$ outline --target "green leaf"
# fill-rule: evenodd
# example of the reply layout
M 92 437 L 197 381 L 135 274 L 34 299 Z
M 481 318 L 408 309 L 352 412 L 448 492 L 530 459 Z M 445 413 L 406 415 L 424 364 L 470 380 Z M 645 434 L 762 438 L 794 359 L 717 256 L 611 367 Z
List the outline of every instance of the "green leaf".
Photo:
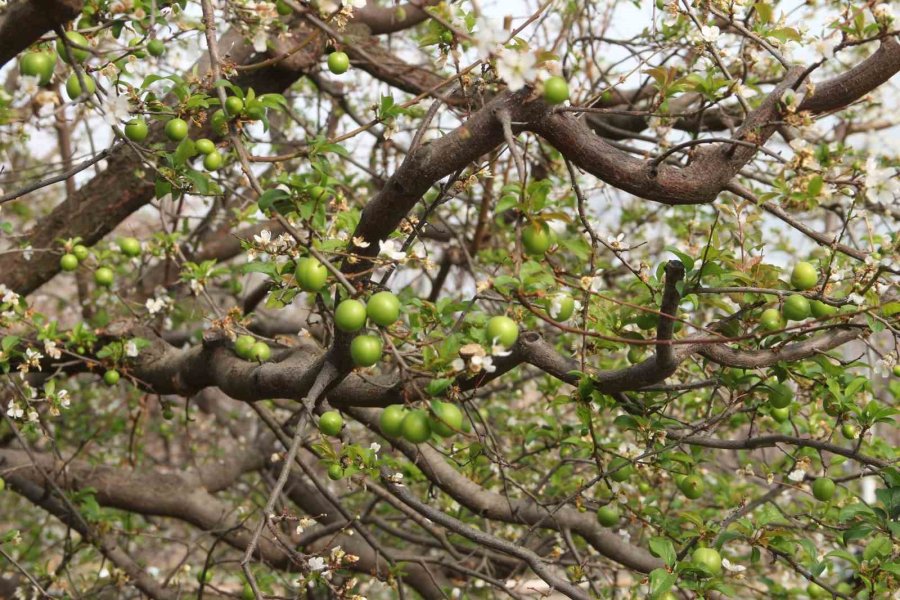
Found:
M 275 202 L 289 198 L 290 194 L 286 191 L 280 188 L 274 188 L 264 192 L 259 198 L 257 203 L 261 211 L 270 211 Z
M 671 573 L 664 569 L 660 568 L 652 570 L 649 576 L 650 590 L 650 596 L 654 599 L 659 598 L 673 586 L 677 578 L 675 574 Z
M 254 261 L 244 264 L 240 269 L 242 273 L 251 273 L 255 272 L 267 274 L 274 278 L 278 276 L 277 266 L 272 262 Z
M 17 345 L 21 338 L 17 336 L 8 335 L 3 337 L 2 342 L 0 342 L 0 346 L 4 353 L 9 353 L 10 350 Z
M 654 537 L 649 541 L 649 546 L 652 553 L 662 559 L 667 566 L 672 567 L 678 558 L 673 545 L 669 539 L 658 537 Z
M 453 380 L 449 378 L 441 378 L 430 381 L 426 388 L 426 392 L 432 396 L 438 396 L 443 394 L 452 384 Z
M 889 302 L 885 304 L 881 307 L 882 314 L 886 317 L 891 317 L 899 313 L 900 313 L 900 302 Z
M 686 271 L 692 271 L 695 264 L 695 260 L 690 256 L 671 246 L 667 246 L 665 250 L 677 256 L 684 265 Z
M 863 553 L 863 559 L 868 561 L 877 558 L 889 557 L 891 554 L 892 545 L 890 539 L 885 535 L 877 535 L 868 543 Z
M 855 504 L 849 505 L 842 508 L 839 514 L 838 519 L 839 522 L 846 522 L 858 516 L 868 517 L 875 516 L 872 510 L 868 505 L 861 503 L 857 503 Z

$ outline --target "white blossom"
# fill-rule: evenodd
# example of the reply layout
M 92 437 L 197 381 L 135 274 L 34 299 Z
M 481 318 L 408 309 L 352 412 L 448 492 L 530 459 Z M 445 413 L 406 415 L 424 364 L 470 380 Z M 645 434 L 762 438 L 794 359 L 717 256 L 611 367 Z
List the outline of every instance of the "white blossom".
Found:
M 700 38 L 704 41 L 709 43 L 713 43 L 717 41 L 720 35 L 720 29 L 716 26 L 702 26 L 700 30 Z
M 22 75 L 19 79 L 19 87 L 26 95 L 35 95 L 40 89 L 40 78 L 37 76 Z
M 886 354 L 881 360 L 877 361 L 872 365 L 872 370 L 875 375 L 884 377 L 892 375 L 892 370 L 896 362 L 896 357 L 892 354 Z
M 508 33 L 502 28 L 502 24 L 496 20 L 483 17 L 479 17 L 476 23 L 477 28 L 475 34 L 475 45 L 479 58 L 485 59 L 501 50 L 503 43 L 508 39 Z
M 787 477 L 790 481 L 799 482 L 803 480 L 805 476 L 805 471 L 799 468 L 790 472 Z
M 851 303 L 855 305 L 861 305 L 865 303 L 865 299 L 860 293 L 853 292 L 847 296 L 847 300 Z
M 14 291 L 9 289 L 6 285 L 0 283 L 0 295 L 3 295 L 0 298 L 0 302 L 5 303 L 9 303 L 13 304 L 18 303 L 20 297 L 19 294 Z
M 310 570 L 314 572 L 323 571 L 326 566 L 325 560 L 321 557 L 316 556 L 308 559 L 308 566 Z
M 205 286 L 202 281 L 193 278 L 190 282 L 190 287 L 194 295 L 198 295 L 203 292 Z
M 900 178 L 893 167 L 888 167 L 882 168 L 878 166 L 878 162 L 874 156 L 870 156 L 867 161 L 865 167 L 866 175 L 865 179 L 866 193 L 866 197 L 869 201 L 879 205 L 886 206 L 896 203 L 899 195 L 900 197 Z
M 883 22 L 889 22 L 893 20 L 893 10 L 889 3 L 881 3 L 876 5 L 872 8 L 872 12 L 876 20 Z
M 470 366 L 475 373 L 483 370 L 488 373 L 496 372 L 496 366 L 493 365 L 493 360 L 491 356 L 482 356 L 476 355 L 471 357 L 470 362 Z
M 66 409 L 70 408 L 70 398 L 68 390 L 63 389 L 58 392 L 56 396 L 60 406 Z
M 536 58 L 531 52 L 521 52 L 505 48 L 500 51 L 496 65 L 499 76 L 507 83 L 508 87 L 512 92 L 521 89 L 529 82 L 533 81 L 537 73 L 535 68 Z
M 113 96 L 111 93 L 107 98 L 103 106 L 104 118 L 105 122 L 111 126 L 118 125 L 123 120 L 129 117 L 130 111 L 130 106 L 127 96 L 123 95 Z
M 503 345 L 497 343 L 497 337 L 492 342 L 491 355 L 497 357 L 502 357 L 509 356 L 512 352 Z
M 27 348 L 25 352 L 25 361 L 31 366 L 36 368 L 40 371 L 40 359 L 44 358 L 41 353 L 31 348 Z
M 841 36 L 835 32 L 827 36 L 816 38 L 813 44 L 816 51 L 825 59 L 830 59 L 834 57 L 837 46 L 841 43 Z
M 390 259 L 396 261 L 400 261 L 406 258 L 406 253 L 402 251 L 400 246 L 395 240 L 386 240 L 380 244 L 380 254 L 387 256 Z
M 465 369 L 465 363 L 462 358 L 456 358 L 451 362 L 450 367 L 454 372 L 458 372 Z
M 24 415 L 24 410 L 17 402 L 13 401 L 9 403 L 7 410 L 7 414 L 10 418 L 15 419 L 21 419 Z
M 54 359 L 58 359 L 61 358 L 61 351 L 57 347 L 56 342 L 52 340 L 44 340 L 44 351 L 46 355 Z
M 253 239 L 256 244 L 262 247 L 268 247 L 272 240 L 271 233 L 269 230 L 263 229 L 260 233 L 253 236 Z
M 167 303 L 165 298 L 158 297 L 146 300 L 145 305 L 150 315 L 154 315 L 158 313 L 164 309 Z
M 744 566 L 732 563 L 726 558 L 722 558 L 722 565 L 725 570 L 736 573 L 740 573 L 746 571 L 746 567 Z
M 614 250 L 618 250 L 627 249 L 624 243 L 625 233 L 620 233 L 616 236 L 609 236 L 607 239 L 607 244 Z
M 124 345 L 124 352 L 127 357 L 137 357 L 139 353 L 138 348 L 136 344 L 133 340 L 128 340 Z

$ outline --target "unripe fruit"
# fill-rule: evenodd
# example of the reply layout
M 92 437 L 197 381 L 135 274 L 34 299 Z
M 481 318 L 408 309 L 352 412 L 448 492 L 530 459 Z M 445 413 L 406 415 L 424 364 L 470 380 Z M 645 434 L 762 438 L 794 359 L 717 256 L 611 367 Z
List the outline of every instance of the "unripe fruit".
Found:
M 350 63 L 348 55 L 346 53 L 338 51 L 332 53 L 328 56 L 327 63 L 329 70 L 334 74 L 339 75 L 344 73 L 349 69 Z
M 806 298 L 800 295 L 791 295 L 784 301 L 782 313 L 787 320 L 802 321 L 810 316 L 810 303 Z
M 68 40 L 72 43 L 84 47 L 88 47 L 89 43 L 87 39 L 79 33 L 74 31 L 68 31 L 65 35 Z M 60 37 L 56 42 L 56 50 L 58 55 L 66 62 L 72 63 L 66 45 Z M 88 58 L 90 54 L 88 50 L 73 47 L 71 55 L 77 62 L 82 62 Z
M 791 284 L 795 289 L 802 290 L 807 290 L 814 287 L 818 281 L 818 272 L 814 266 L 807 262 L 801 261 L 796 264 L 793 269 L 790 280 Z
M 614 481 L 619 482 L 623 482 L 629 478 L 634 472 L 634 468 L 627 459 L 620 457 L 614 457 L 607 466 L 608 477 Z
M 763 311 L 763 312 L 760 316 L 760 324 L 762 328 L 768 331 L 774 331 L 783 329 L 784 323 L 781 313 L 776 308 L 770 308 Z
M 132 55 L 137 58 L 145 58 L 146 54 L 143 50 L 139 49 L 130 51 Z M 138 38 L 132 38 L 128 43 L 129 48 L 135 48 L 141 44 L 141 40 Z
M 120 374 L 115 370 L 107 370 L 104 374 L 103 378 L 106 385 L 111 386 L 115 385 L 120 379 Z
M 105 287 L 110 287 L 114 280 L 114 272 L 109 267 L 99 267 L 94 274 L 94 280 L 97 285 Z
M 348 299 L 341 302 L 335 311 L 334 319 L 336 327 L 342 331 L 347 332 L 354 332 L 359 330 L 365 325 L 366 317 L 366 306 L 361 302 L 354 299 Z
M 522 243 L 527 253 L 533 256 L 541 256 L 550 248 L 552 241 L 549 231 L 549 227 L 545 224 L 536 225 L 534 224 L 529 224 L 522 228 Z
M 308 292 L 319 292 L 326 284 L 328 273 L 327 269 L 320 261 L 313 257 L 306 257 L 298 261 L 295 271 L 295 277 L 301 289 Z
M 378 325 L 386 327 L 394 323 L 399 319 L 401 306 L 399 299 L 392 293 L 387 291 L 383 291 L 375 294 L 369 299 L 366 305 L 366 311 L 369 319 Z
M 627 359 L 631 364 L 635 364 L 641 361 L 643 357 L 645 351 L 643 346 L 634 344 L 629 346 L 629 349 L 627 353 Z
M 339 480 L 343 478 L 344 471 L 343 467 L 339 464 L 336 463 L 329 466 L 327 473 L 329 479 L 335 481 Z
M 69 254 L 67 253 L 62 256 L 60 260 L 60 268 L 64 271 L 70 272 L 76 270 L 78 266 L 79 262 L 77 257 L 73 254 Z
M 597 510 L 596 517 L 601 526 L 608 528 L 614 527 L 619 521 L 620 517 L 618 509 L 610 503 L 601 507 Z
M 217 135 L 224 136 L 228 134 L 228 120 L 223 109 L 219 109 L 213 112 L 210 118 L 211 128 Z
M 126 137 L 133 142 L 139 143 L 145 140 L 149 131 L 148 125 L 144 119 L 139 117 L 131 119 L 125 126 L 124 131 Z
M 350 353 L 352 361 L 356 366 L 363 367 L 369 367 L 375 364 L 380 360 L 383 348 L 381 339 L 377 336 L 364 334 L 355 337 L 352 341 L 350 347 Z
M 518 325 L 511 318 L 504 316 L 496 316 L 489 319 L 487 326 L 487 333 L 489 342 L 494 343 L 495 341 L 506 348 L 510 348 L 516 341 L 518 337 Z
M 401 428 L 402 422 L 407 415 L 407 411 L 403 405 L 390 405 L 382 411 L 380 418 L 380 427 L 381 431 L 384 436 L 394 438 L 401 435 Z
M 563 293 L 558 293 L 549 299 L 548 304 L 548 312 L 551 318 L 558 322 L 565 322 L 571 317 L 575 309 L 575 301 L 569 294 Z
M 293 10 L 284 0 L 276 0 L 276 10 L 278 15 L 285 16 L 292 14 Z
M 324 434 L 330 436 L 338 436 L 343 426 L 343 420 L 341 415 L 336 411 L 331 410 L 323 413 L 319 419 L 318 428 Z
M 248 119 L 255 120 L 261 120 L 265 117 L 266 107 L 259 100 L 255 99 L 247 102 L 245 113 Z
M 78 260 L 80 262 L 85 260 L 89 257 L 89 252 L 88 248 L 81 244 L 77 244 L 73 247 L 72 252 Z
M 558 76 L 554 76 L 547 79 L 544 83 L 544 100 L 550 104 L 559 104 L 566 101 L 569 97 L 569 90 L 566 80 Z
M 323 200 L 326 196 L 327 192 L 326 188 L 316 185 L 311 187 L 309 191 L 309 195 L 312 200 L 318 201 Z
M 213 573 L 211 569 L 207 569 L 199 571 L 196 578 L 198 583 L 205 584 L 210 583 L 213 577 Z
M 234 351 L 236 355 L 247 360 L 251 359 L 253 346 L 257 341 L 252 335 L 239 335 L 234 344 Z
M 793 400 L 793 392 L 789 387 L 781 383 L 775 383 L 769 384 L 769 396 L 768 400 L 770 405 L 771 406 L 777 409 L 783 409 L 789 407 Z
M 841 427 L 841 432 L 843 437 L 848 440 L 856 440 L 859 436 L 859 428 L 854 425 L 850 423 L 844 422 Z
M 148 42 L 147 46 L 147 50 L 151 56 L 158 57 L 165 53 L 165 45 L 162 41 L 157 39 L 153 39 Z
M 722 571 L 722 560 L 720 555 L 715 549 L 709 548 L 696 548 L 692 554 L 692 562 L 714 576 L 720 575 Z
M 690 499 L 696 499 L 700 497 L 705 490 L 705 485 L 701 477 L 697 475 L 687 475 L 678 482 L 678 487 L 685 496 Z
M 55 58 L 53 54 L 43 51 L 27 52 L 20 61 L 20 73 L 25 76 L 38 77 L 40 85 L 46 85 L 51 80 L 55 67 Z
M 233 117 L 240 114 L 244 107 L 244 103 L 242 99 L 236 96 L 231 96 L 226 98 L 224 108 L 227 114 Z
M 823 319 L 831 316 L 837 313 L 838 308 L 827 304 L 825 302 L 818 300 L 812 300 L 810 303 L 810 307 L 812 316 L 818 319 Z
M 214 143 L 210 140 L 206 138 L 201 138 L 196 140 L 194 144 L 197 151 L 204 155 L 209 155 L 216 151 L 216 147 Z
M 892 372 L 895 377 L 900 377 L 900 365 L 897 365 L 893 367 Z
M 65 88 L 69 99 L 73 101 L 82 96 L 83 88 L 77 74 L 73 73 L 67 80 Z M 82 76 L 85 83 L 85 87 L 87 91 L 87 95 L 93 94 L 96 90 L 96 86 L 94 81 L 90 76 L 83 72 Z
M 656 328 L 659 320 L 657 314 L 644 311 L 640 311 L 634 320 L 635 324 L 642 330 L 648 330 Z
M 813 483 L 812 488 L 813 496 L 820 501 L 830 501 L 834 495 L 836 487 L 834 481 L 829 478 L 823 477 L 816 479 Z
M 265 362 L 271 358 L 271 349 L 266 343 L 259 341 L 261 342 L 255 342 L 251 349 L 250 355 L 250 359 L 259 362 Z
M 180 141 L 187 137 L 188 131 L 188 125 L 186 121 L 180 118 L 173 118 L 166 123 L 164 131 L 166 136 L 172 141 Z
M 130 257 L 135 257 L 141 254 L 141 244 L 136 238 L 130 237 L 118 239 L 118 245 L 121 251 L 126 255 Z
M 431 430 L 429 420 L 426 412 L 422 410 L 416 409 L 408 412 L 401 424 L 401 435 L 408 441 L 415 444 L 423 443 L 431 438 Z
M 774 420 L 779 423 L 782 423 L 788 420 L 790 416 L 790 409 L 786 407 L 784 408 L 771 408 L 770 413 Z
M 463 423 L 463 414 L 457 405 L 449 402 L 436 401 L 432 408 L 435 416 L 432 420 L 431 427 L 433 431 L 442 437 L 449 437 L 462 429 Z
M 814 600 L 821 599 L 830 598 L 832 597 L 831 593 L 824 588 L 814 582 L 810 582 L 806 588 L 806 592 L 809 597 Z
M 222 155 L 217 151 L 213 151 L 205 156 L 203 160 L 203 164 L 205 169 L 209 171 L 213 171 L 217 170 L 223 165 L 224 159 Z

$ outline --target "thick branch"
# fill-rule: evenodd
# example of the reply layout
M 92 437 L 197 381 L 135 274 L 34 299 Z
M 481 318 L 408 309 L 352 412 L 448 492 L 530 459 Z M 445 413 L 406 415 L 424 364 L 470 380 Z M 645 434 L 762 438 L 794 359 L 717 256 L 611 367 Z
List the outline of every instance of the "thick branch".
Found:
M 73 19 L 80 14 L 83 6 L 83 0 L 19 0 L 11 2 L 0 14 L 0 67 L 31 45 L 47 32 Z
M 233 508 L 215 498 L 211 493 L 229 486 L 245 471 L 261 467 L 265 460 L 260 453 L 231 453 L 231 460 L 223 461 L 197 473 L 163 473 L 145 470 L 133 471 L 75 461 L 63 464 L 50 455 L 37 455 L 37 462 L 44 472 L 53 473 L 56 484 L 64 490 L 94 489 L 97 502 L 103 506 L 141 514 L 175 518 L 212 533 L 234 547 L 240 549 L 246 548 L 251 533 L 232 518 Z M 25 452 L 12 449 L 0 449 L 0 476 L 13 484 L 40 486 L 43 495 L 43 477 Z M 264 560 L 280 568 L 287 568 L 290 559 L 270 540 L 264 539 L 260 541 L 258 554 Z
M 566 505 L 553 511 L 530 500 L 512 499 L 488 490 L 467 478 L 444 460 L 441 454 L 427 445 L 414 445 L 402 440 L 393 440 L 393 444 L 421 469 L 427 478 L 467 509 L 484 518 L 539 527 L 559 531 L 569 529 L 581 536 L 600 553 L 612 560 L 637 571 L 646 572 L 661 566 L 661 562 L 642 549 L 631 545 L 622 539 L 600 527 L 593 514 L 580 512 Z M 374 431 L 378 431 L 378 414 L 375 410 L 354 408 L 346 412 Z
M 560 591 L 570 598 L 581 600 L 588 600 L 591 596 L 583 590 L 567 581 L 560 578 L 544 563 L 542 558 L 527 548 L 501 539 L 468 526 L 460 521 L 441 511 L 434 509 L 415 498 L 409 490 L 403 486 L 396 484 L 383 474 L 382 480 L 388 490 L 407 505 L 440 525 L 481 545 L 516 557 L 526 562 L 537 575 L 554 589 Z

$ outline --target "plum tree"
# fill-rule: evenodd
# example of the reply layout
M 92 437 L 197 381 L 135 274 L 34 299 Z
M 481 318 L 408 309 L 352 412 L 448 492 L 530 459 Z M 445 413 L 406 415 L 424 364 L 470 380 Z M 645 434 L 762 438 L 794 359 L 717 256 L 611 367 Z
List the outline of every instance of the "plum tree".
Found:
M 18 0 L 0 7 L 0 363 L 4 376 L 0 406 L 0 597 L 256 597 L 473 599 L 548 594 L 571 598 L 888 597 L 896 590 L 897 404 L 900 397 L 900 289 L 898 23 L 885 0 L 632 1 L 408 0 L 278 2 Z

